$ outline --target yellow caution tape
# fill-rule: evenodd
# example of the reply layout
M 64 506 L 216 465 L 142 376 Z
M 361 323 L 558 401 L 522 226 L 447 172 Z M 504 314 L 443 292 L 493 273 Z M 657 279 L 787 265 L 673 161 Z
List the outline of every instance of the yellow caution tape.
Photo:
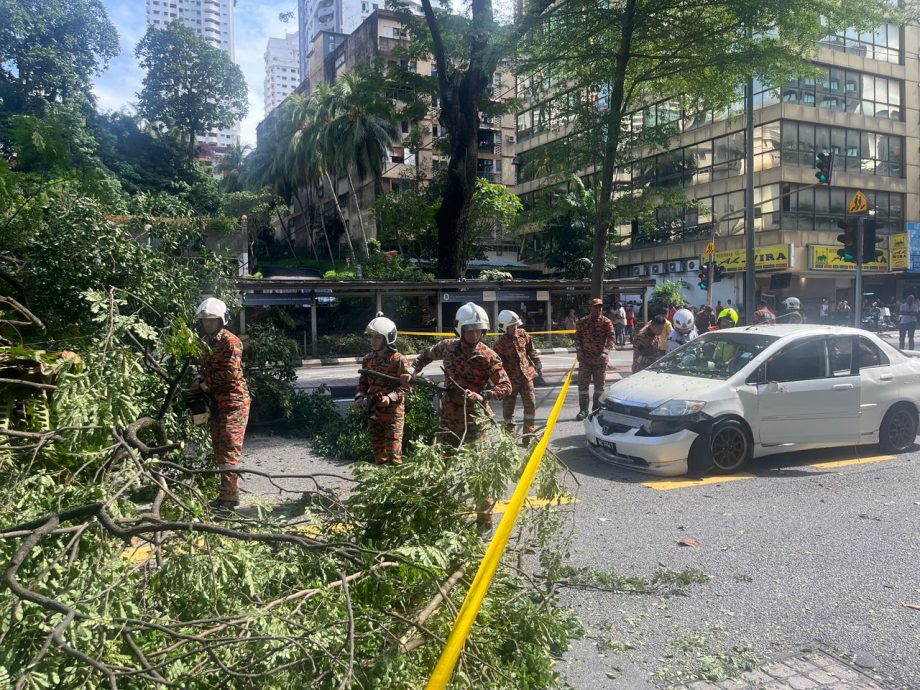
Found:
M 574 369 L 574 365 L 567 374 L 564 384 L 551 412 L 541 439 L 532 452 L 521 478 L 509 502 L 505 513 L 489 545 L 461 608 L 445 647 L 427 685 L 427 690 L 444 690 L 451 678 L 458 660 L 504 552 L 549 442 L 553 430 L 564 403 Z
M 404 331 L 400 330 L 398 334 L 402 335 L 428 337 L 455 338 L 459 336 L 454 332 L 424 332 Z M 575 330 L 552 330 L 548 331 L 527 331 L 531 335 L 551 335 L 563 334 L 568 335 L 577 333 Z M 488 332 L 486 336 L 501 336 L 503 333 L 495 332 Z

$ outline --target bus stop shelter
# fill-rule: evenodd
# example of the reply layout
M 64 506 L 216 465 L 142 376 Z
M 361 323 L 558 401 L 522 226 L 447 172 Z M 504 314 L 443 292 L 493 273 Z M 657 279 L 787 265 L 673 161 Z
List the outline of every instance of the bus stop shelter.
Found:
M 373 298 L 378 311 L 382 310 L 384 297 L 432 297 L 436 304 L 437 332 L 444 332 L 444 306 L 475 302 L 491 310 L 493 322 L 497 322 L 500 302 L 538 302 L 545 305 L 546 323 L 553 324 L 553 299 L 560 297 L 590 296 L 591 292 L 591 280 L 554 280 L 548 279 L 491 281 L 481 280 L 437 280 L 417 282 L 362 280 L 338 281 L 318 279 L 285 277 L 272 279 L 239 279 L 238 286 L 243 298 L 244 309 L 241 313 L 241 332 L 246 333 L 246 308 L 261 306 L 299 306 L 310 310 L 312 356 L 317 356 L 317 306 L 325 303 L 332 306 L 337 298 Z M 646 291 L 656 285 L 655 279 L 613 279 L 604 281 L 603 296 L 617 295 L 620 300 L 629 295 L 638 297 L 642 304 L 642 320 L 648 320 Z

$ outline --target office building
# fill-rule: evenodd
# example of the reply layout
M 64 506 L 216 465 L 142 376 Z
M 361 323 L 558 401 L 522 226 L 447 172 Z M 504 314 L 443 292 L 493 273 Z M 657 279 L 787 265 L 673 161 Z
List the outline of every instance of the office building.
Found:
M 870 32 L 849 31 L 823 39 L 814 60 L 818 72 L 771 89 L 754 84 L 754 164 L 756 293 L 774 305 L 789 295 L 802 298 L 808 316 L 815 315 L 821 299 L 854 301 L 854 266 L 837 258 L 839 224 L 854 216 L 847 210 L 856 190 L 865 193 L 882 237 L 883 261 L 865 267 L 864 296 L 886 302 L 905 293 L 912 278 L 904 272 L 910 256 L 905 233 L 920 216 L 920 102 L 916 85 L 920 79 L 920 63 L 913 57 L 920 42 L 920 27 L 887 25 Z M 726 112 L 684 113 L 670 101 L 651 104 L 634 114 L 633 126 L 662 121 L 675 123 L 679 131 L 666 150 L 639 151 L 633 163 L 619 172 L 618 180 L 636 185 L 681 188 L 688 199 L 700 201 L 702 208 L 658 209 L 655 223 L 622 219 L 612 233 L 623 239 L 611 247 L 617 257 L 618 277 L 653 277 L 683 282 L 687 297 L 695 306 L 705 302 L 705 292 L 698 287 L 698 274 L 708 242 L 714 238 L 716 262 L 724 267 L 726 278 L 716 286 L 715 298 L 741 300 L 744 254 L 745 119 L 740 101 Z M 517 115 L 519 177 L 516 191 L 528 206 L 559 184 L 560 177 L 539 164 L 546 146 L 565 134 L 566 123 L 557 121 L 552 100 L 567 95 L 547 91 L 546 97 L 532 97 Z M 816 154 L 833 152 L 834 167 L 830 185 L 816 184 Z M 576 171 L 590 180 L 597 180 L 594 169 Z

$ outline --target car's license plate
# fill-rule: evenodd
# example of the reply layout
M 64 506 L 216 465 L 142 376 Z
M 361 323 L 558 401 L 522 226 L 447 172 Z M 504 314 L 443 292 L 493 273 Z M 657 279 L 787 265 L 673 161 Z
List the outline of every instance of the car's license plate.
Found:
M 616 444 L 612 442 L 600 439 L 598 439 L 597 442 L 599 446 L 609 450 L 614 453 L 616 453 Z

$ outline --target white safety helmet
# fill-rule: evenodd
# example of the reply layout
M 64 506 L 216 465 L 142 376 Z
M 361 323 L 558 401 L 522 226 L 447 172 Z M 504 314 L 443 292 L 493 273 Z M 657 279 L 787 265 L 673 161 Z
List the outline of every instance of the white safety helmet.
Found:
M 397 338 L 397 328 L 394 322 L 390 319 L 385 317 L 382 312 L 377 312 L 376 317 L 368 323 L 365 329 L 365 334 L 369 335 L 376 334 L 383 336 L 388 345 L 394 344 Z
M 673 326 L 679 333 L 684 334 L 690 333 L 693 329 L 695 325 L 695 321 L 693 313 L 687 309 L 683 308 L 676 311 L 673 318 Z
M 787 297 L 783 302 L 783 306 L 787 311 L 800 310 L 801 306 L 800 300 L 796 297 Z
M 227 321 L 227 306 L 223 301 L 212 297 L 204 300 L 198 305 L 195 315 L 196 319 L 217 318 L 221 320 L 222 325 L 226 325 Z
M 488 316 L 483 308 L 476 304 L 471 302 L 467 302 L 458 309 L 455 319 L 455 330 L 461 337 L 465 329 L 476 329 L 488 331 L 490 322 Z
M 522 325 L 522 322 L 519 316 L 516 312 L 509 310 L 502 310 L 498 316 L 498 329 L 501 333 L 505 333 L 508 327 Z

